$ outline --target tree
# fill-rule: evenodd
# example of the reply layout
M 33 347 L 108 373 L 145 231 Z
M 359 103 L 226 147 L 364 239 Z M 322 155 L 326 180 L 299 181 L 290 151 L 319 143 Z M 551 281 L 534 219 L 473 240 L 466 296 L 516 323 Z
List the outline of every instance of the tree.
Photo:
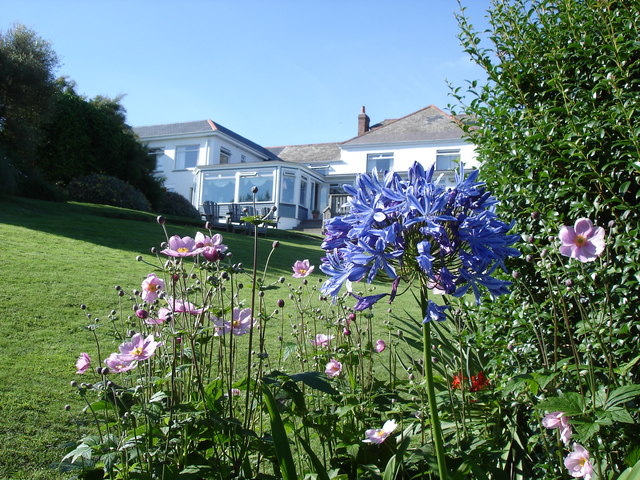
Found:
M 76 93 L 74 82 L 62 77 L 57 83 L 57 89 L 54 95 L 53 114 L 44 127 L 45 136 L 40 148 L 38 164 L 49 181 L 67 184 L 71 179 L 94 173 L 114 176 L 129 183 L 143 192 L 152 204 L 156 205 L 162 196 L 161 182 L 154 177 L 155 159 L 137 139 L 131 128 L 126 123 L 126 112 L 120 102 L 120 98 L 111 99 L 102 95 L 90 100 Z
M 4 160 L 0 160 L 1 168 L 6 172 L 19 172 L 23 175 L 36 165 L 37 146 L 41 138 L 41 126 L 50 112 L 51 100 L 54 89 L 54 71 L 58 64 L 58 59 L 50 44 L 41 38 L 33 31 L 22 25 L 15 25 L 4 34 L 0 33 L 0 149 L 4 150 Z M 9 184 L 8 176 L 2 183 Z

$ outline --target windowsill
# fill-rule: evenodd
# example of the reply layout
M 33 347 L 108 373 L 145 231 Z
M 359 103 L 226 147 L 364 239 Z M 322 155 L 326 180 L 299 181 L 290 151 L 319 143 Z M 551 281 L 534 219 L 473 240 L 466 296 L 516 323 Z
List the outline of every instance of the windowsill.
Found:
M 180 169 L 173 169 L 172 172 L 184 172 L 188 171 L 191 172 L 193 171 L 195 167 L 188 167 L 190 168 Z

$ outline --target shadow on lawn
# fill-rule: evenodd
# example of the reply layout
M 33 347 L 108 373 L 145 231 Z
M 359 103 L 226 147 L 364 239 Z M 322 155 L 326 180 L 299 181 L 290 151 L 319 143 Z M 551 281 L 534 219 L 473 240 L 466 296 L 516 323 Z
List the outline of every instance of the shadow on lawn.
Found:
M 165 240 L 163 231 L 156 221 L 156 214 L 136 211 L 102 205 L 67 203 L 42 201 L 19 197 L 0 197 L 0 224 L 6 224 L 56 235 L 115 249 L 128 251 L 142 255 L 150 255 L 150 248 L 158 245 Z M 320 249 L 321 238 L 285 231 L 270 230 L 267 237 L 259 237 L 258 257 L 263 264 L 274 240 L 279 240 L 286 249 L 286 259 L 279 258 L 278 251 L 274 254 L 270 270 L 272 274 L 291 274 L 291 266 L 295 260 L 307 258 L 317 266 L 323 253 Z M 234 262 L 242 262 L 248 267 L 252 263 L 253 236 L 234 234 L 224 231 L 215 231 L 223 235 L 225 241 L 234 255 Z M 168 235 L 193 236 L 198 231 L 205 233 L 204 224 L 195 220 L 168 217 L 166 224 Z

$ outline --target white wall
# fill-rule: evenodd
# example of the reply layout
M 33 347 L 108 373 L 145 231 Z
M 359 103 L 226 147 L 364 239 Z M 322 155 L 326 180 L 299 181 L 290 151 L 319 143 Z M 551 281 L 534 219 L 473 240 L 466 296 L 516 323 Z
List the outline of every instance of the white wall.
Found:
M 436 143 L 404 144 L 391 144 L 383 146 L 378 145 L 342 146 L 341 158 L 343 163 L 333 165 L 329 175 L 338 175 L 366 173 L 367 155 L 375 153 L 393 153 L 393 171 L 406 172 L 414 161 L 418 161 L 428 168 L 435 162 L 437 151 L 447 149 L 460 149 L 461 159 L 467 168 L 478 167 L 474 145 L 457 141 L 443 142 Z

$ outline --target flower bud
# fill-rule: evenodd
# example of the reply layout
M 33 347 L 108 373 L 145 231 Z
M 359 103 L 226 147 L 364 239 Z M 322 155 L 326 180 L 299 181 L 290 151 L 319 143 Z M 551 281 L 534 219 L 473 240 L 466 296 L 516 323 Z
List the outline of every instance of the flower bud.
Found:
M 343 335 L 347 336 L 351 335 L 351 331 L 347 328 L 345 327 L 343 330 Z
M 207 221 L 206 223 L 205 221 L 205 229 L 210 230 L 211 230 L 213 226 L 211 222 Z
M 84 310 L 87 308 L 85 304 L 81 304 L 80 307 L 83 311 Z
M 156 247 L 152 247 L 150 250 L 151 254 L 155 254 L 153 255 L 157 254 L 157 249 Z
M 285 303 L 284 299 L 279 299 L 277 302 L 277 304 L 279 308 L 283 308 L 285 304 Z
M 525 260 L 530 263 L 533 262 L 534 258 L 532 254 L 531 256 L 530 254 L 525 257 Z
M 356 314 L 354 313 L 350 313 L 348 316 L 348 320 L 351 321 L 355 321 L 356 319 Z
M 535 220 L 539 218 L 540 217 L 540 213 L 537 211 L 533 211 L 535 212 L 531 212 L 531 218 Z
M 277 240 L 272 243 L 272 248 L 274 249 L 278 248 L 280 244 Z
M 149 316 L 147 311 L 143 309 L 137 309 L 136 312 L 135 311 L 137 317 L 141 319 L 145 319 Z
M 64 407 L 65 412 L 66 411 L 69 411 L 71 408 L 72 407 L 68 404 L 67 403 Z
M 157 223 L 161 225 L 164 225 L 166 221 L 165 217 L 162 216 L 162 215 L 158 215 L 156 219 Z
M 141 258 L 143 257 L 139 255 L 137 256 L 136 257 L 136 261 L 141 262 L 143 258 Z
M 253 194 L 259 193 L 258 192 L 258 188 L 257 186 L 253 186 L 251 190 Z
M 511 275 L 512 275 L 512 278 L 517 279 L 518 279 L 520 275 L 518 271 L 514 270 Z

